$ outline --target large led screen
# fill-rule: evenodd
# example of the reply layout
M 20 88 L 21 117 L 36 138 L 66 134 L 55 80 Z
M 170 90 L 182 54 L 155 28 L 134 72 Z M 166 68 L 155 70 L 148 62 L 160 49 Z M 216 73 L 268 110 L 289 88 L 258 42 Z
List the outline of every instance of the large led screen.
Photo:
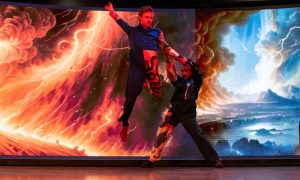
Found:
M 129 123 L 128 138 L 126 142 L 121 141 L 119 134 L 122 125 L 117 121 L 121 114 L 124 101 L 129 65 L 129 44 L 127 35 L 109 15 L 107 11 L 43 8 L 8 5 L 1 5 L 0 11 L 0 154 L 18 156 L 148 156 L 155 142 L 156 132 L 168 109 L 174 89 L 167 75 L 164 54 L 159 52 L 159 71 L 162 81 L 162 96 L 158 98 L 152 96 L 145 88 L 137 98 Z M 197 101 L 197 122 L 217 151 L 222 156 L 264 156 L 297 155 L 299 139 L 300 93 L 300 8 L 283 8 L 276 9 L 228 11 L 212 10 L 156 10 L 153 26 L 162 30 L 169 45 L 181 55 L 192 59 L 203 73 L 203 83 Z M 202 156 L 183 127 L 179 123 L 165 145 L 163 156 L 174 158 L 198 158 Z M 120 17 L 130 25 L 135 27 L 139 24 L 137 11 L 116 8 Z M 176 62 L 176 71 L 180 74 L 181 65 Z

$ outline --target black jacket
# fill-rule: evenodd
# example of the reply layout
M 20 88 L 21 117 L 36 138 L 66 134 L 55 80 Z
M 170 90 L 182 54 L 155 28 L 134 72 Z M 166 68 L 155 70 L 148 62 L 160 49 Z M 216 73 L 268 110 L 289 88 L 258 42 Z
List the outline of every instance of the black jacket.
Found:
M 202 83 L 202 78 L 203 80 L 202 74 L 199 70 L 197 66 L 193 61 L 189 60 L 186 62 L 189 63 L 191 66 L 192 75 L 190 79 L 185 80 L 180 76 L 177 77 L 177 80 L 172 82 L 172 83 L 175 88 L 174 94 L 173 95 L 171 99 L 171 105 L 175 108 L 185 109 L 188 108 L 192 108 L 194 112 L 196 105 L 195 101 L 196 101 L 198 97 L 198 93 L 201 87 Z

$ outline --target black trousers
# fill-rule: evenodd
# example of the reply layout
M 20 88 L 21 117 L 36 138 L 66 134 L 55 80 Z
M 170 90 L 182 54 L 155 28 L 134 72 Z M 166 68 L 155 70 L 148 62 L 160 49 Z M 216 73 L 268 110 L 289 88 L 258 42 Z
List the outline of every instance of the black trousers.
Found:
M 143 69 L 141 68 L 130 68 L 127 83 L 125 95 L 126 99 L 123 108 L 123 113 L 119 120 L 120 121 L 122 122 L 123 126 L 128 126 L 128 120 L 131 114 L 137 97 L 141 92 L 143 88 L 145 80 L 146 79 L 147 79 L 149 87 L 147 87 L 151 90 L 151 94 L 156 97 L 160 97 L 162 94 L 162 84 L 158 71 L 158 60 L 156 56 L 154 56 L 149 60 L 145 60 L 146 66 L 146 68 L 144 72 L 139 69 Z
M 185 114 L 181 116 L 180 121 L 183 126 L 188 133 L 192 138 L 194 142 L 197 146 L 199 150 L 203 156 L 207 161 L 211 163 L 215 163 L 219 158 L 219 157 L 217 153 L 210 142 L 208 140 L 206 136 L 203 132 L 199 126 L 196 121 L 196 117 L 193 115 Z
M 192 138 L 194 142 L 207 162 L 214 164 L 218 159 L 219 161 L 219 156 L 199 126 L 196 121 L 196 107 L 192 104 L 193 105 L 186 109 L 184 108 L 170 108 L 169 113 L 166 115 L 157 132 L 156 142 L 153 149 L 151 153 L 150 160 L 155 161 L 161 160 L 160 159 L 164 145 L 171 134 L 174 128 L 179 123 L 181 123 L 185 129 Z M 190 110 L 185 112 L 181 110 Z
M 129 74 L 128 76 L 126 89 L 125 94 L 126 99 L 123 108 L 123 113 L 119 119 L 123 126 L 128 126 L 128 120 L 132 112 L 137 97 L 141 92 L 143 88 L 143 84 L 145 80 L 145 76 L 138 74 Z

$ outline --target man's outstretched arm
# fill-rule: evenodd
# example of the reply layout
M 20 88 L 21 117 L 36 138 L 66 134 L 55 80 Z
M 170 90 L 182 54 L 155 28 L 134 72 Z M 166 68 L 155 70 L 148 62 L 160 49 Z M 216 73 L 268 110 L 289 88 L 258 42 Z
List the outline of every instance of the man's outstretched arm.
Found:
M 126 33 L 127 34 L 129 34 L 131 32 L 132 28 L 131 26 L 130 26 L 121 18 L 119 16 L 114 9 L 114 8 L 111 2 L 109 2 L 105 7 L 104 6 L 105 10 L 109 11 L 109 14 L 119 25 Z
M 114 8 L 111 2 L 109 2 L 105 7 L 104 6 L 105 10 L 109 11 L 109 15 L 116 21 L 120 18 L 114 9 Z
M 169 57 L 167 57 L 167 62 L 166 60 L 167 64 L 167 76 L 169 80 L 173 83 L 173 82 L 177 81 L 177 75 L 175 66 L 173 58 Z

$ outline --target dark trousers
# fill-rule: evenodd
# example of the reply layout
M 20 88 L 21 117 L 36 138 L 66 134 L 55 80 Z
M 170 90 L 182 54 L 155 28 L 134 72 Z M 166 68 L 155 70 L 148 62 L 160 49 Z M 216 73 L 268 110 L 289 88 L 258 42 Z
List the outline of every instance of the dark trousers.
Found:
M 123 108 L 123 113 L 119 120 L 120 121 L 122 122 L 123 126 L 128 126 L 128 120 L 131 114 L 137 97 L 141 92 L 144 85 L 145 80 L 147 80 L 148 84 L 148 89 L 152 95 L 156 97 L 160 97 L 162 94 L 162 83 L 159 76 L 158 69 L 158 61 L 156 55 L 149 60 L 145 60 L 146 67 L 146 71 L 143 73 L 137 73 L 141 70 L 133 69 L 129 69 L 129 73 L 128 77 L 126 90 L 125 95 L 126 99 Z
M 180 120 L 181 123 L 186 130 L 192 138 L 201 153 L 206 160 L 211 163 L 215 163 L 219 158 L 218 154 L 217 153 L 210 142 L 208 140 L 205 134 L 204 134 L 199 126 L 196 121 L 196 117 L 195 116 L 191 117 L 187 116 L 182 116 Z
M 164 145 L 171 134 L 175 126 L 180 122 L 192 138 L 201 153 L 205 159 L 206 160 L 210 163 L 215 163 L 219 158 L 218 154 L 217 153 L 210 142 L 208 140 L 205 134 L 204 134 L 199 126 L 196 121 L 196 113 L 181 113 L 181 115 L 178 115 L 178 113 L 170 112 L 169 110 L 169 112 L 165 117 L 164 121 L 163 121 L 158 129 L 157 133 L 156 142 L 153 149 L 151 153 L 150 160 L 152 161 L 156 161 L 160 160 L 160 159 Z
M 119 119 L 123 126 L 128 126 L 128 120 L 132 112 L 137 96 L 141 93 L 143 86 L 143 84 L 145 80 L 145 76 L 143 76 L 135 74 L 129 74 L 127 82 L 126 90 L 125 95 L 126 99 L 123 108 L 123 113 Z

